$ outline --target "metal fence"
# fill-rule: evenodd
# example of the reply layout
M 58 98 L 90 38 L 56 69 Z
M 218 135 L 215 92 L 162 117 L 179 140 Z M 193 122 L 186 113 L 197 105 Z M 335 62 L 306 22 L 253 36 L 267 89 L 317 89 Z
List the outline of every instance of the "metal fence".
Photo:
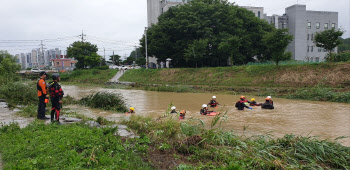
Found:
M 279 62 L 279 65 L 301 65 L 308 64 L 319 63 L 321 62 L 301 61 L 283 61 Z M 250 62 L 245 65 L 276 65 L 276 63 L 272 61 L 267 61 L 265 62 Z

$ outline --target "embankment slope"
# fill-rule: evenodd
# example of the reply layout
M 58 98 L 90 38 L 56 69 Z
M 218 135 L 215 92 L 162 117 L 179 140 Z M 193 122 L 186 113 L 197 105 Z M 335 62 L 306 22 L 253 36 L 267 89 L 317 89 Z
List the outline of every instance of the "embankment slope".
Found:
M 123 75 L 120 79 L 120 81 L 124 81 L 151 84 L 172 84 L 195 85 L 231 86 L 252 86 L 275 87 L 310 87 L 318 85 L 341 88 L 348 88 L 350 85 L 350 62 L 344 63 L 326 63 L 297 65 L 288 65 L 276 66 L 272 65 L 264 66 L 241 66 L 227 67 L 205 68 L 183 68 L 169 69 L 147 70 L 143 69 L 135 70 L 130 70 Z

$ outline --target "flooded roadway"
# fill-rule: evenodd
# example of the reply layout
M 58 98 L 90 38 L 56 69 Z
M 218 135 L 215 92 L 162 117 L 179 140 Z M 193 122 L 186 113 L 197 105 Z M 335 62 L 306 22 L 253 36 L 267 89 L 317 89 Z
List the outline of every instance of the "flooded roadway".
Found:
M 192 118 L 198 118 L 204 121 L 208 127 L 213 117 L 207 116 L 201 116 L 199 113 L 202 104 L 208 103 L 213 95 L 217 95 L 217 100 L 221 105 L 218 110 L 223 112 L 227 111 L 227 121 L 223 124 L 224 130 L 232 130 L 239 135 L 243 133 L 247 135 L 262 135 L 267 133 L 277 137 L 282 137 L 286 134 L 291 134 L 307 136 L 318 136 L 322 139 L 334 139 L 341 136 L 350 136 L 350 104 L 311 101 L 283 99 L 277 98 L 273 98 L 275 107 L 275 110 L 263 110 L 259 107 L 255 107 L 251 110 L 237 111 L 234 105 L 239 100 L 239 96 L 204 93 L 186 93 L 158 92 L 137 90 L 110 89 L 91 87 L 63 86 L 65 93 L 77 99 L 79 99 L 90 94 L 102 91 L 122 94 L 129 106 L 135 107 L 137 114 L 154 117 L 159 117 L 164 114 L 171 102 L 177 107 L 177 110 L 187 110 L 186 119 Z M 95 116 L 103 116 L 107 118 L 116 119 L 124 115 L 119 113 L 105 112 L 100 112 L 97 111 L 84 114 L 99 114 Z M 338 140 L 342 145 L 350 146 L 350 138 Z M 257 102 L 263 102 L 265 98 L 261 98 L 254 96 L 246 96 L 248 100 L 254 97 Z M 83 108 L 80 112 L 85 112 Z M 244 132 L 244 127 L 247 127 Z

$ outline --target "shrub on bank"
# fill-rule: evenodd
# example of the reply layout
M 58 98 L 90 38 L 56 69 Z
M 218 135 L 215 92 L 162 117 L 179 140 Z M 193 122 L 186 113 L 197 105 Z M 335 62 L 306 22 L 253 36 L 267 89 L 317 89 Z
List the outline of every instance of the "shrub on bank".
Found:
M 2 85 L 0 89 L 0 98 L 3 98 L 7 100 L 7 102 L 10 106 L 23 105 L 35 104 L 38 102 L 36 85 L 32 83 L 29 84 L 21 82 L 12 82 L 14 83 L 9 83 L 5 85 Z
M 90 95 L 81 99 L 80 101 L 82 105 L 88 106 L 93 108 L 97 108 L 107 110 L 111 110 L 119 112 L 124 112 L 128 111 L 125 102 L 123 98 L 120 94 L 116 94 L 104 92 L 98 92 L 98 93 Z
M 286 135 L 282 138 L 274 139 L 268 136 L 256 136 L 247 138 L 246 136 L 239 136 L 231 132 L 224 131 L 216 125 L 208 130 L 203 128 L 202 123 L 196 123 L 193 121 L 179 122 L 173 119 L 164 118 L 160 120 L 155 120 L 138 116 L 131 116 L 131 118 L 121 122 L 142 136 L 149 137 L 149 148 L 158 148 L 161 154 L 153 155 L 158 158 L 163 156 L 166 161 L 168 155 L 174 155 L 174 162 L 176 162 L 176 158 L 184 158 L 178 163 L 178 168 L 201 169 L 284 169 L 346 169 L 350 168 L 350 147 L 345 147 L 338 143 L 327 140 L 322 140 L 312 137 L 306 137 L 291 135 Z M 154 161 L 152 159 L 152 154 L 149 154 L 149 160 L 156 165 L 164 163 L 163 159 Z M 222 117 L 215 117 L 213 122 L 220 123 Z
M 331 90 L 333 89 L 318 87 L 314 87 L 316 88 L 308 89 L 304 89 L 298 90 L 294 93 L 288 95 L 287 98 L 290 99 L 300 99 L 307 100 L 322 101 L 341 102 L 346 103 L 350 103 L 350 92 L 335 92 Z

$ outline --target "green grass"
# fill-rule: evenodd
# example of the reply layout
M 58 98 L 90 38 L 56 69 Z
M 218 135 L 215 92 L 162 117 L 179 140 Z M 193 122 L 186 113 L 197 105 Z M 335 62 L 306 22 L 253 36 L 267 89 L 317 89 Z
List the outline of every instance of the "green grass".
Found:
M 299 65 L 284 65 L 280 66 L 270 65 L 259 65 L 251 66 L 253 65 L 226 67 L 204 68 L 186 68 L 166 69 L 148 70 L 144 69 L 130 70 L 125 73 L 120 79 L 120 81 L 136 82 L 146 84 L 170 84 L 193 85 L 204 85 L 227 86 L 251 86 L 274 87 L 304 87 L 306 86 L 311 87 L 321 83 L 332 87 L 336 87 L 340 85 L 350 83 L 350 79 L 346 76 L 350 70 L 350 62 L 344 63 L 335 63 L 331 64 L 327 63 L 322 63 Z M 334 76 L 335 73 L 339 76 Z
M 289 94 L 287 97 L 289 99 L 302 99 L 307 100 L 322 101 L 341 102 L 346 103 L 350 103 L 350 91 L 346 92 L 334 92 L 332 89 L 328 88 L 318 87 L 314 87 L 316 88 L 308 89 L 300 89 L 298 90 L 294 93 Z
M 37 105 L 31 105 L 33 104 L 29 105 L 25 107 L 20 111 L 17 114 L 22 117 L 37 117 L 37 113 L 38 115 L 37 111 L 38 107 Z
M 54 124 L 45 125 L 43 122 L 37 121 L 22 129 L 16 124 L 5 125 L 0 128 L 0 150 L 4 164 L 4 169 L 350 169 L 350 148 L 329 140 L 320 140 L 316 137 L 288 135 L 275 139 L 268 135 L 255 136 L 251 137 L 237 135 L 229 131 L 223 131 L 221 127 L 225 125 L 226 118 L 225 113 L 213 118 L 210 128 L 205 130 L 203 121 L 192 119 L 180 122 L 175 118 L 169 117 L 156 120 L 148 117 L 132 116 L 119 122 L 126 125 L 141 137 L 134 139 L 124 139 L 113 135 L 117 128 L 93 128 L 83 124 L 60 125 Z M 99 118 L 100 123 L 107 120 Z
M 93 94 L 83 98 L 80 101 L 81 104 L 87 106 L 94 108 L 97 108 L 107 110 L 111 110 L 119 112 L 124 112 L 128 111 L 126 104 L 123 98 L 120 94 L 116 94 L 104 92 L 100 92 Z
M 16 124 L 7 125 L 0 128 L 0 150 L 4 164 L 4 169 L 154 169 L 147 163 L 143 162 L 140 156 L 144 151 L 147 146 L 131 140 L 124 142 L 118 136 L 114 136 L 115 128 L 91 128 L 82 124 L 62 125 L 52 124 L 46 125 L 41 122 L 37 121 L 22 129 Z
M 328 140 L 320 140 L 314 137 L 307 137 L 291 135 L 286 135 L 282 138 L 274 139 L 267 135 L 249 137 L 236 135 L 232 132 L 223 131 L 220 127 L 225 124 L 219 125 L 226 119 L 224 114 L 214 118 L 210 129 L 204 129 L 203 122 L 195 120 L 189 120 L 185 122 L 180 122 L 173 119 L 153 120 L 148 118 L 133 116 L 128 120 L 121 122 L 142 136 L 148 137 L 150 142 L 149 147 L 162 150 L 164 158 L 169 154 L 173 155 L 174 161 L 179 158 L 182 158 L 182 163 L 176 166 L 180 169 L 323 169 L 350 169 L 350 148 Z
M 103 84 L 105 83 L 112 78 L 113 78 L 118 71 L 118 70 L 113 69 L 103 70 L 94 69 L 90 69 L 88 70 L 76 70 L 72 72 L 64 73 L 61 74 L 61 82 L 81 83 L 96 84 Z

